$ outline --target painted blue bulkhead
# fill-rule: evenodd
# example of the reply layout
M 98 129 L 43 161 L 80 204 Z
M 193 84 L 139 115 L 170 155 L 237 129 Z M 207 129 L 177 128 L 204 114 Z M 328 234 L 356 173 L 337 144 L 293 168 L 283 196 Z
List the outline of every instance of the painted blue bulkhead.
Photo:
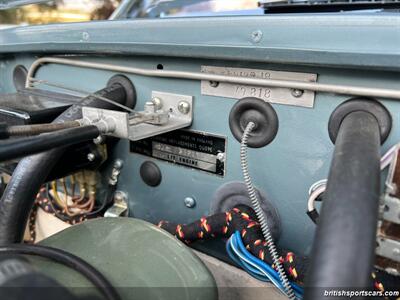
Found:
M 236 67 L 317 73 L 319 83 L 341 84 L 399 89 L 400 69 L 400 17 L 396 15 L 354 15 L 285 15 L 279 16 L 118 21 L 113 21 L 26 27 L 0 32 L 0 93 L 13 92 L 12 73 L 14 66 L 21 64 L 27 67 L 39 56 L 74 53 L 83 55 L 77 59 L 153 69 L 160 63 L 167 70 L 199 71 L 202 65 Z M 201 95 L 199 81 L 145 77 L 126 74 L 135 85 L 138 97 L 137 109 L 141 109 L 145 101 L 150 99 L 153 90 L 194 96 L 194 119 L 191 129 L 227 136 L 227 150 L 226 175 L 222 177 L 152 159 L 160 167 L 163 178 L 161 184 L 155 188 L 145 185 L 138 174 L 140 166 L 148 157 L 130 153 L 128 141 L 120 141 L 112 154 L 112 158 L 120 158 L 125 162 L 117 189 L 128 192 L 130 215 L 156 223 L 161 219 L 179 222 L 190 222 L 209 213 L 211 201 L 216 190 L 226 182 L 242 180 L 239 156 L 239 144 L 230 132 L 228 122 L 229 112 L 236 100 L 218 97 Z M 279 116 L 279 130 L 276 139 L 267 147 L 249 150 L 249 166 L 254 183 L 278 209 L 282 223 L 281 246 L 302 253 L 309 253 L 315 227 L 306 214 L 308 191 L 311 184 L 327 176 L 333 147 L 328 135 L 327 125 L 331 113 L 338 104 L 351 97 L 344 95 L 317 93 L 313 108 L 272 104 Z M 78 88 L 94 91 L 103 87 L 113 72 L 56 65 L 47 65 L 39 69 L 36 77 Z M 400 140 L 400 101 L 380 99 L 391 112 L 393 119 L 393 126 L 390 136 L 382 148 L 383 152 Z M 261 29 L 263 36 L 259 44 L 251 41 L 251 32 Z M 197 205 L 193 208 L 187 208 L 182 200 L 188 196 L 196 199 Z

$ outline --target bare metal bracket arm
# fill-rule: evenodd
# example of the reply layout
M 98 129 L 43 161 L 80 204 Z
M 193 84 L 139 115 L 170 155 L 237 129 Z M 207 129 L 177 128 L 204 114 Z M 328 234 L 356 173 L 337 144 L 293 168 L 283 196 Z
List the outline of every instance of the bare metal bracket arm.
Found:
M 221 82 L 253 86 L 274 87 L 308 91 L 332 93 L 355 96 L 364 96 L 395 99 L 400 100 L 400 90 L 392 89 L 376 88 L 344 85 L 326 84 L 315 82 L 309 82 L 290 80 L 284 80 L 260 78 L 254 78 L 231 76 L 197 72 L 191 72 L 171 70 L 154 70 L 99 63 L 70 59 L 55 57 L 45 57 L 35 60 L 29 69 L 26 82 L 26 88 L 32 87 L 32 83 L 36 72 L 42 65 L 52 63 L 87 68 L 106 70 L 152 77 L 185 79 L 205 81 Z
M 193 118 L 193 97 L 191 96 L 166 93 L 153 91 L 152 94 L 152 101 L 145 102 L 144 110 L 133 113 L 129 113 L 117 111 L 87 107 L 82 108 L 83 119 L 79 121 L 84 125 L 96 125 L 105 133 L 103 134 L 133 141 L 139 140 L 171 131 L 183 128 L 191 125 Z

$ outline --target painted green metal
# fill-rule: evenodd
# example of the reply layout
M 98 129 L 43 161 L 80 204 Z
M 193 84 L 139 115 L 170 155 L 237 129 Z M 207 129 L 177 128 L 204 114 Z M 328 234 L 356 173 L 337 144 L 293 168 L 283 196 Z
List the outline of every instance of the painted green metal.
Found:
M 123 300 L 140 299 L 188 299 L 217 299 L 217 293 L 214 278 L 199 258 L 185 245 L 169 234 L 151 224 L 141 220 L 130 218 L 102 218 L 85 222 L 67 229 L 44 240 L 40 244 L 59 248 L 72 253 L 82 258 L 94 266 L 107 277 L 118 290 Z M 79 294 L 92 294 L 97 292 L 86 279 L 76 272 L 63 266 L 39 258 L 30 258 L 36 266 L 66 286 L 71 288 L 72 292 Z
M 151 99 L 151 91 L 160 91 L 194 96 L 194 121 L 190 129 L 227 136 L 226 177 L 216 176 L 166 162 L 154 160 L 161 170 L 163 179 L 160 185 L 154 188 L 147 186 L 141 179 L 139 173 L 141 164 L 150 158 L 129 152 L 128 141 L 120 141 L 114 149 L 109 161 L 111 167 L 114 158 L 122 159 L 124 164 L 117 189 L 128 193 L 130 216 L 154 223 L 164 220 L 182 223 L 188 223 L 210 213 L 210 208 L 214 193 L 224 183 L 243 180 L 240 165 L 239 144 L 230 131 L 228 121 L 229 113 L 236 100 L 227 98 L 201 95 L 200 82 L 187 80 L 154 78 L 126 74 L 135 85 L 138 97 L 137 108 L 142 109 L 146 101 Z M 326 178 L 331 160 L 333 145 L 329 138 L 327 126 L 330 115 L 337 105 L 349 98 L 350 96 L 321 93 L 317 93 L 314 108 L 306 108 L 276 104 L 272 104 L 278 114 L 280 125 L 277 138 L 265 148 L 249 150 L 249 166 L 254 183 L 258 189 L 262 190 L 277 209 L 282 222 L 282 233 L 278 245 L 301 254 L 309 254 L 316 225 L 306 215 L 308 191 L 313 182 Z M 399 73 L 382 71 L 366 71 L 362 69 L 342 69 L 323 67 L 231 61 L 162 57 L 127 56 L 105 57 L 85 56 L 77 59 L 154 69 L 161 63 L 168 70 L 199 71 L 202 65 L 238 67 L 312 73 L 318 74 L 318 82 L 387 88 L 398 88 Z M 112 72 L 54 65 L 42 66 L 37 74 L 37 78 L 56 82 L 80 89 L 95 91 L 103 87 L 113 74 Z M 18 55 L 1 61 L 0 68 L 0 92 L 13 92 L 12 79 L 12 72 L 15 65 L 22 64 L 28 67 L 35 60 L 33 56 Z M 393 129 L 382 149 L 382 153 L 400 140 L 400 101 L 379 99 L 391 111 L 393 119 Z M 184 204 L 185 197 L 193 197 L 196 201 L 196 207 L 188 209 Z M 109 174 L 109 170 L 103 174 Z
M 235 67 L 316 73 L 320 83 L 341 84 L 398 89 L 400 65 L 400 14 L 361 13 L 355 14 L 300 14 L 265 16 L 195 18 L 113 21 L 22 27 L 0 32 L 0 92 L 13 92 L 12 69 L 19 64 L 29 67 L 35 58 L 33 52 L 43 55 L 80 53 L 77 59 L 120 65 L 156 69 L 158 64 L 162 64 L 165 70 L 200 71 L 202 65 Z M 230 133 L 228 118 L 234 99 L 201 95 L 200 82 L 187 80 L 155 78 L 126 74 L 134 82 L 138 96 L 137 108 L 141 109 L 153 90 L 194 96 L 194 121 L 190 129 L 227 136 L 226 176 L 222 178 L 191 169 L 154 160 L 160 168 L 163 178 L 159 186 L 152 188 L 144 184 L 139 175 L 140 165 L 149 158 L 129 152 L 127 141 L 119 141 L 109 159 L 119 159 L 125 161 L 117 189 L 128 193 L 130 216 L 156 223 L 162 219 L 183 223 L 187 223 L 209 214 L 213 194 L 222 184 L 242 179 L 239 160 L 239 144 Z M 306 215 L 308 191 L 311 184 L 327 176 L 333 147 L 328 135 L 327 125 L 330 115 L 336 106 L 351 97 L 317 92 L 314 108 L 306 108 L 273 104 L 278 114 L 280 125 L 277 137 L 267 148 L 249 150 L 250 171 L 256 186 L 265 193 L 277 209 L 282 221 L 282 234 L 278 245 L 301 254 L 309 254 L 315 226 Z M 37 78 L 56 82 L 80 89 L 95 91 L 103 87 L 114 73 L 106 71 L 54 65 L 46 65 L 38 71 Z M 399 141 L 400 101 L 378 99 L 392 112 L 393 130 L 382 148 L 383 152 Z M 183 201 L 186 197 L 196 198 L 195 208 L 187 208 Z M 251 38 L 251 33 L 256 30 L 263 31 L 262 39 L 256 43 Z
M 42 53 L 86 53 L 173 56 L 178 57 L 222 59 L 276 63 L 333 66 L 346 66 L 400 70 L 400 14 L 392 13 L 360 13 L 354 14 L 327 13 L 323 14 L 294 14 L 286 15 L 221 17 L 138 20 L 109 21 L 21 27 L 0 31 L 0 53 L 27 53 L 31 52 Z M 262 40 L 253 40 L 252 35 L 254 31 L 262 31 Z

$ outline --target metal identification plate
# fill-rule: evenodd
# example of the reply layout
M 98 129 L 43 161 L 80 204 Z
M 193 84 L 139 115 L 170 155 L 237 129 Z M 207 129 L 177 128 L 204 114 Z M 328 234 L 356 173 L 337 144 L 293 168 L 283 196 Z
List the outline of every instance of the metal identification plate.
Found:
M 225 158 L 226 138 L 207 133 L 187 130 L 177 130 L 172 132 L 137 141 L 130 142 L 130 151 L 136 153 L 159 159 L 173 163 L 201 170 L 222 176 L 225 174 Z
M 246 97 L 255 97 L 260 98 L 267 102 L 289 105 L 299 106 L 313 108 L 315 93 L 311 91 L 304 91 L 300 94 L 295 92 L 291 89 L 285 88 L 266 87 L 245 85 L 225 83 L 221 82 L 217 83 L 208 81 L 201 81 L 201 94 L 206 95 L 215 96 L 238 99 Z M 279 71 L 255 69 L 206 66 L 201 66 L 201 72 L 206 73 L 222 75 L 253 78 L 300 81 L 311 82 L 317 82 L 317 74 Z

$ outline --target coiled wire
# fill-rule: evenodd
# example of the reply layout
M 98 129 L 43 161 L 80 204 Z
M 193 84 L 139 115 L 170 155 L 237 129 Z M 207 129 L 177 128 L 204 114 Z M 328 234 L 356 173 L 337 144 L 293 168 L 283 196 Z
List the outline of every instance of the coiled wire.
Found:
M 280 280 L 289 299 L 296 299 L 292 288 L 281 263 L 279 260 L 279 256 L 274 242 L 263 211 L 262 209 L 250 176 L 248 168 L 247 153 L 247 145 L 249 136 L 252 131 L 257 125 L 253 122 L 249 122 L 246 127 L 243 134 L 240 148 L 240 152 L 241 166 L 244 179 L 249 195 L 253 208 L 256 214 L 261 227 L 262 232 L 266 242 L 274 264 L 278 272 Z

